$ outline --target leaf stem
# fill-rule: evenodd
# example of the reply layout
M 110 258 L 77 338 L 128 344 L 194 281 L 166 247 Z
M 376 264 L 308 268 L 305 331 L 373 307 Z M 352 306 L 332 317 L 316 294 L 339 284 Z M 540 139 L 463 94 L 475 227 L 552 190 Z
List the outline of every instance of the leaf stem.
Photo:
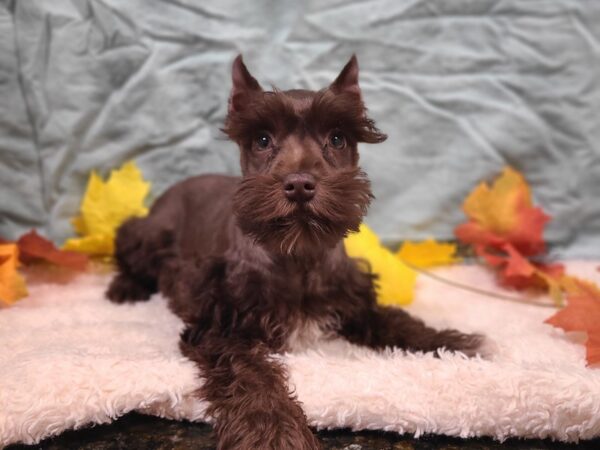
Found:
M 422 268 L 417 267 L 404 259 L 400 258 L 403 263 L 418 273 L 426 276 L 437 281 L 453 287 L 485 296 L 512 302 L 548 308 L 556 308 L 556 304 L 545 302 L 533 301 L 524 297 L 519 297 L 501 294 L 471 286 L 445 278 Z

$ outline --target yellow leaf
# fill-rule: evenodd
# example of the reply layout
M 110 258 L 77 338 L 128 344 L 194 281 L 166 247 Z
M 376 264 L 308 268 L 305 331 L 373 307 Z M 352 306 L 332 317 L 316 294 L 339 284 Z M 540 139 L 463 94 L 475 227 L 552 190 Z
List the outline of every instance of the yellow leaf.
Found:
M 408 241 L 403 243 L 396 255 L 403 261 L 420 268 L 425 268 L 442 265 L 452 264 L 461 260 L 455 256 L 456 248 L 456 244 L 446 243 L 440 243 L 432 239 L 417 243 Z
M 348 255 L 353 258 L 365 259 L 370 264 L 371 270 L 379 276 L 377 291 L 378 303 L 385 305 L 407 305 L 413 300 L 416 277 L 416 273 L 397 258 L 386 248 L 382 246 L 377 235 L 363 222 L 358 233 L 352 233 L 345 240 L 345 248 Z
M 149 211 L 144 205 L 144 200 L 150 189 L 150 184 L 143 180 L 141 172 L 134 162 L 130 161 L 117 170 L 112 171 L 108 180 L 104 182 L 95 172 L 91 173 L 87 188 L 81 206 L 80 215 L 74 218 L 72 222 L 75 229 L 81 237 L 67 240 L 64 245 L 64 249 L 82 252 L 93 255 L 112 255 L 114 251 L 114 239 L 116 231 L 121 224 L 127 219 L 134 216 L 145 216 Z
M 479 184 L 466 199 L 463 206 L 465 213 L 485 229 L 501 234 L 509 232 L 515 229 L 519 220 L 518 211 L 532 206 L 531 197 L 529 187 L 521 174 L 510 167 L 505 167 L 501 176 L 497 178 L 492 187 L 485 183 Z
M 25 282 L 22 276 L 18 273 L 17 269 L 19 265 L 18 248 L 16 244 L 11 243 L 9 244 L 0 244 L 0 304 L 4 303 L 9 305 L 21 298 L 27 295 L 27 290 Z
M 85 235 L 86 233 L 86 227 L 85 222 L 81 216 L 77 216 L 72 219 L 71 222 L 76 232 L 80 235 Z
M 81 237 L 82 238 L 73 238 L 68 240 L 63 247 L 66 250 L 75 251 L 81 253 L 93 255 L 112 255 L 114 252 L 114 245 L 115 233 L 109 234 L 99 234 Z

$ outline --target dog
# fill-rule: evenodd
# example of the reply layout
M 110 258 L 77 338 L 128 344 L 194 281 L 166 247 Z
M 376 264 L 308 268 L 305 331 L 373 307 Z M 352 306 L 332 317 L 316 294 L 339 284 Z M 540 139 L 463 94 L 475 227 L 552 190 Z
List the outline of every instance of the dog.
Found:
M 168 298 L 170 307 L 187 324 L 180 341 L 181 352 L 195 363 L 205 382 L 196 395 L 209 403 L 208 414 L 214 418 L 218 449 L 318 450 L 320 444 L 310 429 L 300 404 L 288 387 L 285 366 L 271 355 L 293 349 L 295 344 L 316 334 L 341 337 L 352 343 L 376 349 L 391 347 L 412 351 L 431 352 L 442 348 L 474 355 L 482 345 L 483 337 L 452 330 L 437 331 L 400 309 L 377 305 L 375 288 L 377 281 L 364 262 L 347 257 L 342 240 L 349 232 L 357 231 L 373 196 L 367 176 L 358 166 L 357 143 L 381 143 L 387 138 L 367 115 L 358 81 L 358 62 L 354 55 L 329 87 L 319 91 L 300 90 L 264 91 L 238 55 L 232 66 L 232 88 L 223 132 L 239 146 L 242 178 L 210 174 L 194 177 L 173 186 L 157 200 L 146 218 L 131 218 L 118 229 L 115 254 L 118 271 L 106 294 L 114 302 L 145 300 L 158 290 Z

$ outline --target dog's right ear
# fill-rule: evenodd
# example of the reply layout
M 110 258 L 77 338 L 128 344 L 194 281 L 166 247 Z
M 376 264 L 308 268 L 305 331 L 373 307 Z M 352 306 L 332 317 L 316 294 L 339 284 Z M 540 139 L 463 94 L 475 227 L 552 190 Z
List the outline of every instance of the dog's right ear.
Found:
M 249 72 L 244 63 L 241 55 L 238 55 L 233 63 L 232 70 L 232 80 L 233 84 L 229 100 L 229 113 L 239 111 L 243 108 L 248 95 L 254 93 L 263 91 L 262 89 L 257 81 Z

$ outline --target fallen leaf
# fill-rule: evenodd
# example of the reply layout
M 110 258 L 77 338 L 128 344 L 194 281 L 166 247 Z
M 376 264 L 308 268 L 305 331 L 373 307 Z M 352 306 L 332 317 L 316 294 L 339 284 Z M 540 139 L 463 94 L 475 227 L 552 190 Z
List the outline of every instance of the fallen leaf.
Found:
M 561 280 L 561 285 L 567 295 L 566 306 L 545 321 L 547 323 L 560 328 L 568 332 L 578 331 L 587 333 L 586 348 L 586 357 L 588 365 L 592 365 L 600 363 L 600 288 L 593 283 L 569 276 L 564 276 Z
M 460 261 L 461 259 L 455 256 L 456 250 L 456 245 L 451 243 L 440 243 L 432 239 L 427 240 L 419 243 L 407 241 L 403 243 L 396 255 L 404 262 L 408 263 L 420 268 L 426 268 L 435 266 L 452 264 Z
M 558 280 L 565 273 L 562 264 L 547 265 L 528 259 L 545 252 L 546 246 L 543 236 L 543 230 L 550 217 L 541 209 L 533 205 L 530 189 L 522 174 L 507 166 L 490 187 L 487 183 L 480 183 L 466 199 L 462 208 L 469 218 L 468 222 L 457 227 L 455 233 L 458 239 L 467 244 L 471 244 L 476 254 L 497 269 L 499 281 L 504 286 L 519 289 L 539 289 L 548 290 L 555 301 L 560 304 L 562 295 Z
M 505 287 L 521 290 L 529 289 L 546 290 L 557 305 L 562 305 L 563 295 L 560 280 L 565 273 L 563 264 L 548 264 L 533 262 L 523 256 L 510 244 L 507 243 L 502 246 L 503 253 L 489 253 L 484 251 L 478 254 L 491 266 L 498 269 L 497 276 L 499 284 Z
M 531 256 L 545 252 L 545 243 L 543 239 L 543 227 L 551 218 L 540 208 L 533 206 L 530 189 L 524 178 L 520 173 L 509 167 L 505 167 L 501 175 L 496 179 L 491 187 L 485 182 L 479 184 L 469 195 L 463 205 L 464 212 L 471 220 L 466 224 L 460 225 L 456 232 L 461 235 L 461 240 L 476 245 L 483 245 L 487 247 L 500 247 L 506 242 L 510 242 L 518 252 L 525 256 Z
M 75 270 L 83 270 L 87 267 L 88 260 L 87 256 L 74 252 L 57 249 L 53 243 L 37 234 L 36 230 L 31 230 L 30 232 L 20 237 L 17 243 L 19 248 L 20 262 L 27 264 L 41 260 L 49 262 L 53 264 L 66 267 Z
M 141 172 L 134 162 L 130 161 L 117 170 L 112 171 L 107 181 L 105 183 L 95 171 L 91 173 L 87 188 L 81 206 L 80 215 L 73 219 L 72 223 L 76 231 L 81 237 L 67 240 L 62 248 L 92 255 L 112 255 L 114 251 L 114 240 L 117 228 L 127 219 L 134 216 L 145 216 L 149 211 L 144 205 L 144 201 L 150 189 L 150 184 L 143 179 Z
M 7 243 L 5 244 L 0 244 L 0 302 L 8 305 L 12 304 L 19 299 L 27 295 L 27 290 L 24 278 L 19 273 L 17 269 L 19 265 L 19 253 L 17 245 L 13 243 Z
M 389 250 L 381 244 L 378 237 L 364 222 L 360 227 L 359 232 L 350 234 L 344 241 L 346 252 L 350 257 L 364 260 L 368 262 L 371 271 L 379 276 L 376 289 L 379 304 L 387 305 L 407 305 L 413 300 L 416 277 L 416 272 L 411 269 L 403 263 Z
M 588 280 L 586 280 L 573 276 L 566 275 L 560 279 L 563 288 L 568 295 L 581 296 L 586 296 L 594 298 L 600 299 L 600 287 L 596 284 Z

